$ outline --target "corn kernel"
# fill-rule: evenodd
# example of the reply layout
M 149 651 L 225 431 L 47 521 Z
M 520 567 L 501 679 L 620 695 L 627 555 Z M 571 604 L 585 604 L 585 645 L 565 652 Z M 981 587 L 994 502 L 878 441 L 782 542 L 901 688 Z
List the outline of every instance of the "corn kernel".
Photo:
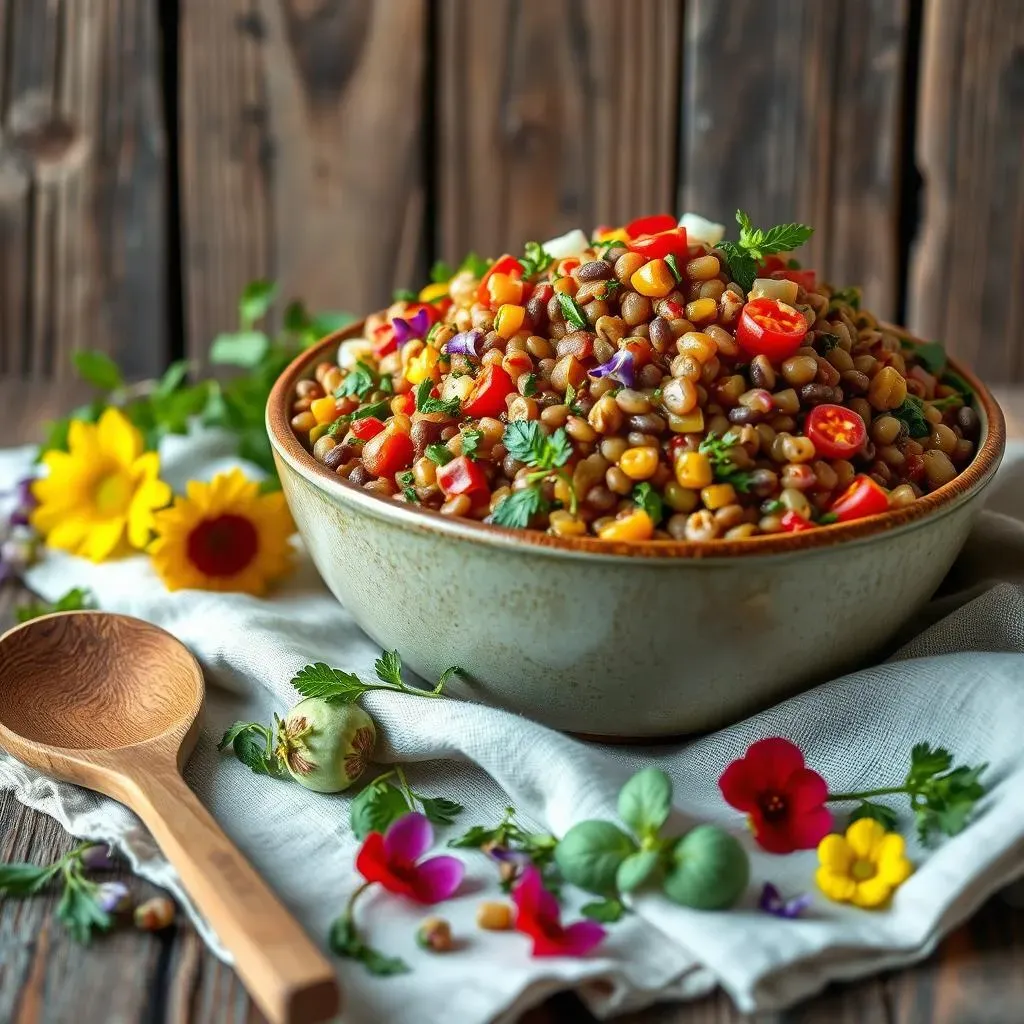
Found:
M 681 487 L 690 489 L 699 490 L 712 484 L 713 474 L 711 464 L 707 456 L 699 452 L 681 452 L 675 459 L 675 473 L 677 481 Z
M 736 502 L 736 493 L 734 487 L 730 484 L 716 484 L 704 487 L 701 491 L 701 499 L 706 509 L 713 511 Z
M 665 261 L 661 259 L 654 259 L 640 267 L 630 278 L 630 284 L 635 291 L 644 296 L 655 298 L 661 298 L 669 294 L 675 288 L 675 279 Z
M 445 298 L 449 297 L 449 282 L 439 282 L 428 285 L 421 290 L 418 297 L 420 302 L 429 303 L 433 303 Z
M 411 359 L 405 373 L 406 380 L 415 385 L 429 379 L 437 381 L 440 375 L 438 368 L 439 354 L 436 349 L 428 346 L 422 349 L 420 353 Z
M 332 396 L 328 396 L 313 401 L 310 406 L 310 411 L 318 424 L 328 424 L 334 421 L 338 416 L 336 399 Z
M 522 298 L 523 290 L 522 281 L 509 275 L 501 273 L 495 273 L 488 278 L 487 285 L 492 306 L 499 307 L 504 304 L 518 304 Z
M 718 354 L 718 346 L 716 341 L 706 333 L 697 331 L 691 331 L 685 333 L 676 343 L 677 350 L 682 355 L 689 355 L 702 365 L 707 363 Z
M 704 414 L 702 409 L 696 408 L 691 412 L 684 415 L 668 414 L 667 423 L 670 430 L 675 433 L 702 433 L 704 429 Z
M 587 532 L 586 524 L 566 510 L 556 510 L 549 513 L 549 526 L 550 532 L 557 536 L 563 537 L 582 536 Z
M 318 424 L 309 431 L 309 443 L 313 445 L 322 437 L 325 436 L 331 425 L 325 423 L 321 424 Z
M 710 320 L 713 320 L 716 316 L 718 308 L 717 302 L 711 298 L 701 298 L 688 303 L 685 308 L 686 318 L 694 323 Z
M 494 329 L 502 338 L 509 339 L 519 331 L 525 319 L 525 306 L 509 304 L 503 304 L 499 308 L 494 320 Z
M 654 524 L 649 515 L 642 509 L 638 509 L 623 518 L 615 520 L 602 528 L 599 532 L 600 539 L 612 541 L 643 541 L 651 538 L 654 531 Z
M 619 466 L 631 479 L 639 481 L 648 479 L 656 472 L 658 464 L 658 449 L 652 446 L 641 446 L 630 448 L 624 452 L 619 461 Z

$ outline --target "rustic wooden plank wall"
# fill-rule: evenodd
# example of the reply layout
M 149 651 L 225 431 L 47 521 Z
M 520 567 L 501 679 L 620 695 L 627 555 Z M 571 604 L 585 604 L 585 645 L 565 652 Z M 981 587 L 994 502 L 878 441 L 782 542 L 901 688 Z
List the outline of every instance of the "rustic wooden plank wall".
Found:
M 945 340 L 995 382 L 1024 379 L 1024 5 L 1007 0 L 577 0 L 0 0 L 0 378 L 66 376 L 68 351 L 83 345 L 117 353 L 132 374 L 148 373 L 182 351 L 202 360 L 215 333 L 234 325 L 237 293 L 252 277 L 270 276 L 314 306 L 365 310 L 383 304 L 394 287 L 418 283 L 434 258 L 458 259 L 469 248 L 491 253 L 566 230 L 678 205 L 728 221 L 741 205 L 759 221 L 803 218 L 818 227 L 807 254 L 833 281 L 862 283 L 871 308 Z

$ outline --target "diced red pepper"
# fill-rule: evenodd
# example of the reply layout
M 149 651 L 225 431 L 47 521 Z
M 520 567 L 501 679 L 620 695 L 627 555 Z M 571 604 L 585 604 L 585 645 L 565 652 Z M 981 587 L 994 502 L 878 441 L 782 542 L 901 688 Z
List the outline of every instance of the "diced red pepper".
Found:
M 499 365 L 492 365 L 485 368 L 475 381 L 473 389 L 462 403 L 461 411 L 464 416 L 477 417 L 497 417 L 506 411 L 506 397 L 516 391 L 516 386 L 510 375 Z
M 523 275 L 523 269 L 518 259 L 511 255 L 505 254 L 493 263 L 481 279 L 477 294 L 477 300 L 484 305 L 490 305 L 491 299 L 488 283 L 489 278 L 496 273 L 501 273 L 521 279 Z
M 681 228 L 674 228 L 667 231 L 641 236 L 630 241 L 629 248 L 633 251 L 650 259 L 661 258 L 672 255 L 685 260 L 688 255 L 688 247 L 686 231 Z
M 410 415 L 415 411 L 415 397 L 414 392 L 410 391 L 397 396 L 391 401 L 392 412 Z
M 632 239 L 644 235 L 651 235 L 669 231 L 677 227 L 676 217 L 669 214 L 645 216 L 634 220 L 627 224 L 625 230 Z
M 839 522 L 845 522 L 885 512 L 889 507 L 888 495 L 884 489 L 867 475 L 857 475 L 849 486 L 835 501 L 829 510 Z
M 569 276 L 581 266 L 580 260 L 574 257 L 563 259 L 557 264 L 556 272 L 558 277 L 565 277 Z
M 368 416 L 353 421 L 350 426 L 351 433 L 357 438 L 364 441 L 371 439 L 385 429 L 385 424 L 377 418 L 372 416 Z
M 775 254 L 766 257 L 763 263 L 759 265 L 758 272 L 759 276 L 780 278 L 793 281 L 808 291 L 813 291 L 816 286 L 816 271 L 790 267 L 785 259 Z
M 362 452 L 362 462 L 367 471 L 377 477 L 392 477 L 398 472 L 411 466 L 414 455 L 414 445 L 409 435 L 395 429 L 386 429 L 367 441 Z
M 372 345 L 375 356 L 379 358 L 389 354 L 397 350 L 397 340 L 394 329 L 390 322 L 376 327 L 373 332 Z
M 463 455 L 455 458 L 443 466 L 438 467 L 436 474 L 437 483 L 443 492 L 448 496 L 464 494 L 473 499 L 489 494 L 489 487 L 484 472 L 479 464 Z
M 814 524 L 806 518 L 793 510 L 788 510 L 781 518 L 781 525 L 784 531 L 789 532 L 802 532 L 814 528 Z

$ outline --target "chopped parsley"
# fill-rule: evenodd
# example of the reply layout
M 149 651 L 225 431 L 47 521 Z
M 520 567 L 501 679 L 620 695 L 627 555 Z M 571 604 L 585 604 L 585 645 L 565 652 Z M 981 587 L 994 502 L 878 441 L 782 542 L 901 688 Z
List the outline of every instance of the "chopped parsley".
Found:
M 817 334 L 816 338 L 818 350 L 823 354 L 833 350 L 840 345 L 840 340 L 839 336 L 835 334 L 822 332 Z
M 475 428 L 470 428 L 462 431 L 462 451 L 465 456 L 469 458 L 474 459 L 483 436 L 483 432 Z
M 592 247 L 600 258 L 605 258 L 607 253 L 610 249 L 619 247 L 626 248 L 626 243 L 621 239 L 607 239 L 605 240 L 592 242 Z
M 668 266 L 676 281 L 679 282 L 682 280 L 682 276 L 679 270 L 677 260 L 675 255 L 670 253 L 665 257 L 664 261 Z
M 807 225 L 792 223 L 777 225 L 765 230 L 753 227 L 749 217 L 743 210 L 737 210 L 736 219 L 740 227 L 739 242 L 723 241 L 716 247 L 726 255 L 732 277 L 746 292 L 750 290 L 757 276 L 759 264 L 769 255 L 792 251 L 805 243 L 813 233 L 813 228 Z
M 889 414 L 907 424 L 910 436 L 915 437 L 927 436 L 931 431 L 931 425 L 925 415 L 922 400 L 914 396 L 908 395 L 897 409 L 890 410 Z
M 533 515 L 548 506 L 541 488 L 545 480 L 553 475 L 568 477 L 565 472 L 558 472 L 573 455 L 572 443 L 563 427 L 559 428 L 549 436 L 544 434 L 538 421 L 516 420 L 507 425 L 502 440 L 510 456 L 536 470 L 526 476 L 527 485 L 509 495 L 498 504 L 490 518 L 495 524 L 516 528 L 525 528 Z
M 708 457 L 715 477 L 719 482 L 731 484 L 737 492 L 748 493 L 752 474 L 737 468 L 729 455 L 729 450 L 736 445 L 735 439 L 728 434 L 721 438 L 711 433 L 700 444 L 699 451 Z
M 375 372 L 367 364 L 360 360 L 349 371 L 339 386 L 334 392 L 334 398 L 353 396 L 362 399 L 377 387 L 377 378 Z
M 518 491 L 515 491 L 502 500 L 495 509 L 490 518 L 494 524 L 513 528 L 523 529 L 527 527 L 532 516 L 540 510 L 544 502 L 543 496 L 537 487 L 528 487 Z
M 664 507 L 661 495 L 646 481 L 635 486 L 632 493 L 633 499 L 637 506 L 644 510 L 655 525 L 659 524 L 664 516 Z
M 834 312 L 841 305 L 847 305 L 856 311 L 860 311 L 861 295 L 861 290 L 857 287 L 849 287 L 834 291 L 830 299 L 828 312 Z
M 578 393 L 576 388 L 569 382 L 566 390 L 564 403 L 574 415 L 582 415 L 582 409 L 577 401 L 577 397 Z
M 564 318 L 566 322 L 578 330 L 586 328 L 587 323 L 586 319 L 579 305 L 572 296 L 564 292 L 558 292 L 558 301 Z
M 530 277 L 540 274 L 554 262 L 554 258 L 546 251 L 540 243 L 534 242 L 527 242 L 525 246 L 525 254 L 519 260 L 525 276 Z
M 537 391 L 536 375 L 533 373 L 529 373 L 522 392 L 524 396 L 529 397 L 533 396 Z
M 409 503 L 418 503 L 419 499 L 414 486 L 414 476 L 412 471 L 406 471 L 398 475 L 397 480 L 403 489 L 403 493 Z
M 969 401 L 975 396 L 972 388 L 964 378 L 952 371 L 947 371 L 942 375 L 941 382 L 949 386 L 956 388 L 959 393 L 964 397 L 965 401 Z
M 387 417 L 390 413 L 390 400 L 384 399 L 380 401 L 363 407 L 352 413 L 350 418 L 354 420 L 372 417 Z
M 457 416 L 460 409 L 460 403 L 458 397 L 447 400 L 432 397 L 430 393 L 435 385 L 433 379 L 427 378 L 417 386 L 415 394 L 415 406 L 418 411 L 426 413 L 441 413 L 448 416 Z
M 436 443 L 427 446 L 425 453 L 426 457 L 439 466 L 445 465 L 452 460 L 454 456 L 448 447 L 443 444 Z

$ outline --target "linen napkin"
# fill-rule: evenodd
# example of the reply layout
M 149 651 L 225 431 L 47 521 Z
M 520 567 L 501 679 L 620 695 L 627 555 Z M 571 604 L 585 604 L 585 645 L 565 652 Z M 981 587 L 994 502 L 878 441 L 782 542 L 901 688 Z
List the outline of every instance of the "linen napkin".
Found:
M 604 1017 L 668 999 L 693 998 L 721 984 L 743 1011 L 782 1008 L 811 995 L 833 980 L 853 978 L 919 960 L 992 894 L 1024 872 L 1024 751 L 1018 739 L 1024 712 L 1024 444 L 1012 448 L 991 488 L 987 509 L 938 597 L 920 613 L 889 660 L 808 691 L 730 728 L 686 743 L 629 748 L 582 743 L 507 712 L 463 702 L 374 693 L 363 701 L 379 725 L 378 762 L 402 762 L 415 790 L 466 805 L 456 824 L 439 832 L 438 845 L 471 824 L 494 824 L 511 803 L 527 825 L 561 834 L 581 818 L 615 818 L 616 791 L 635 769 L 655 764 L 671 775 L 675 790 L 675 825 L 705 820 L 732 830 L 751 852 L 752 881 L 740 908 L 714 915 L 681 908 L 656 895 L 644 895 L 590 957 L 531 959 L 524 935 L 478 931 L 473 924 L 477 903 L 498 896 L 494 867 L 475 851 L 458 851 L 468 868 L 459 896 L 437 909 L 467 943 L 461 951 L 441 956 L 418 949 L 413 934 L 425 911 L 387 894 L 368 895 L 357 916 L 368 943 L 411 964 L 412 973 L 379 980 L 351 961 L 336 961 L 345 996 L 344 1020 L 359 1024 L 473 1024 L 511 1020 L 559 989 L 575 988 L 596 1015 Z M 29 574 L 30 585 L 51 600 L 73 586 L 91 587 L 101 607 L 151 620 L 182 639 L 201 660 L 209 687 L 202 731 L 185 779 L 315 939 L 323 943 L 331 921 L 359 880 L 352 864 L 357 845 L 348 825 L 349 796 L 312 794 L 293 783 L 258 777 L 215 747 L 224 729 L 237 719 L 264 721 L 296 701 L 288 681 L 300 666 L 319 659 L 370 678 L 377 650 L 325 588 L 301 551 L 296 572 L 269 598 L 165 591 L 142 556 L 98 566 L 52 552 Z M 902 779 L 913 743 L 924 740 L 949 747 L 958 763 L 988 762 L 988 793 L 967 830 L 927 852 L 910 839 L 909 851 L 918 868 L 884 912 L 868 912 L 830 903 L 820 893 L 800 920 L 779 920 L 755 909 L 762 883 L 772 881 L 787 895 L 813 890 L 814 851 L 779 857 L 761 852 L 717 790 L 718 775 L 754 740 L 771 734 L 791 738 L 836 792 L 867 788 Z M 0 754 L 0 787 L 13 790 L 20 801 L 54 817 L 73 834 L 118 845 L 138 872 L 181 899 L 214 952 L 224 956 L 215 936 L 188 903 L 174 872 L 133 814 L 108 799 L 49 780 Z M 205 432 L 186 440 L 171 437 L 162 451 L 164 475 L 178 491 L 188 478 L 207 478 L 233 464 L 230 438 Z M 0 452 L 0 490 L 12 485 L 28 468 L 30 452 Z M 894 802 L 905 835 L 914 835 L 905 802 Z M 583 894 L 570 894 L 564 917 L 576 919 Z

